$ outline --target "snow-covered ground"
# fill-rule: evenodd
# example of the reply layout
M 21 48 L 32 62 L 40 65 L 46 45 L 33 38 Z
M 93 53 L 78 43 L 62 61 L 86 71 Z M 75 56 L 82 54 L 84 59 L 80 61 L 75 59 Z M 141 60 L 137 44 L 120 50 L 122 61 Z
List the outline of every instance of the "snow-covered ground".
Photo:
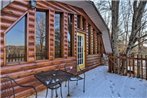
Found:
M 76 82 L 71 82 L 70 85 L 70 91 L 71 97 L 69 98 L 147 98 L 147 81 L 145 80 L 123 76 L 118 75 L 109 73 L 107 71 L 107 67 L 105 66 L 101 66 L 87 72 L 86 73 L 86 92 L 84 93 L 82 92 L 83 88 L 82 90 L 83 85 L 83 81 L 79 81 L 79 85 L 77 86 L 76 87 Z M 45 98 L 46 90 L 43 91 L 38 93 L 38 98 Z M 63 84 L 63 98 L 67 98 L 67 87 L 64 87 L 64 82 Z M 49 91 L 48 98 L 50 98 L 50 89 Z M 59 93 L 59 90 L 58 91 Z M 54 94 L 55 96 L 55 93 Z M 60 95 L 59 96 L 60 98 Z

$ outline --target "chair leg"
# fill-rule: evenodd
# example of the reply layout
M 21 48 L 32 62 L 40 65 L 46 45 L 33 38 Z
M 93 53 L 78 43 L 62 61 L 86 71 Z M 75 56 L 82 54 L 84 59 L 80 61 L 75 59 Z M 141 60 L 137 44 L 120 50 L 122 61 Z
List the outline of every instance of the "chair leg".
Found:
M 68 81 L 68 92 L 67 96 L 70 96 L 69 91 L 70 93 L 69 88 L 70 90 L 69 83 L 69 79 Z
M 77 79 L 76 85 L 78 85 L 78 81 Z
M 63 98 L 62 91 L 62 86 L 61 84 L 60 90 L 61 98 Z
M 85 94 L 85 77 L 83 80 L 83 91 Z
M 47 87 L 46 94 L 46 98 L 47 98 L 48 93 L 48 89 Z
M 52 90 L 51 88 L 51 98 L 53 98 L 54 92 L 53 88 Z
M 57 89 L 55 89 L 56 94 L 56 98 L 58 97 Z
M 65 81 L 65 87 L 67 87 L 67 81 Z

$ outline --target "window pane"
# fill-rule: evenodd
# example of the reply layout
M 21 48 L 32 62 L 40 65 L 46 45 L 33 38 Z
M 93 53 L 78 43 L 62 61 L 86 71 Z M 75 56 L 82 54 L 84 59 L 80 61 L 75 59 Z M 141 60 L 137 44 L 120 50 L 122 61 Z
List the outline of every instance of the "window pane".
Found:
M 55 15 L 55 21 L 54 26 L 55 24 L 54 28 L 55 26 L 55 58 L 57 58 L 61 57 L 61 14 L 57 13 Z
M 77 28 L 80 28 L 80 15 L 78 15 L 77 18 Z
M 47 43 L 46 36 L 46 12 L 36 12 L 36 59 L 39 60 L 43 59 L 47 59 L 47 52 L 46 41 Z
M 68 15 L 68 56 L 72 56 L 72 25 L 73 27 L 72 22 L 73 24 L 72 18 L 73 16 L 72 15 Z
M 0 10 L 1 10 L 13 1 L 9 0 L 1 0 L 0 3 L 1 1 L 1 6 Z
M 95 30 L 93 28 L 93 54 L 95 54 Z
M 83 29 L 84 31 L 86 27 L 85 22 L 84 16 L 82 19 L 84 20 L 82 20 L 83 24 Z
M 91 31 L 91 27 L 92 26 L 88 25 L 88 54 L 90 54 L 90 41 Z
M 6 38 L 6 59 L 7 63 L 14 62 L 26 61 L 25 60 L 26 55 L 25 52 L 25 40 L 26 28 L 26 24 L 25 26 L 26 22 L 26 16 L 22 18 L 8 33 L 7 31 Z

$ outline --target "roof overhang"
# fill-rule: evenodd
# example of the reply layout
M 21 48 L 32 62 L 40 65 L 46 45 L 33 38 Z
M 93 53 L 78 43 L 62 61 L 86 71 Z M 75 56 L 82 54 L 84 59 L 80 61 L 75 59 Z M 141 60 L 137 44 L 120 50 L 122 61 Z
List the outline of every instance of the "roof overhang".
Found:
M 102 33 L 102 36 L 105 49 L 106 53 L 112 53 L 112 51 L 110 39 L 109 29 L 108 28 L 102 17 L 97 9 L 95 5 L 92 1 L 66 1 L 62 0 L 64 1 L 59 1 L 73 6 L 75 6 L 83 9 L 87 15 L 88 15 L 93 22 Z

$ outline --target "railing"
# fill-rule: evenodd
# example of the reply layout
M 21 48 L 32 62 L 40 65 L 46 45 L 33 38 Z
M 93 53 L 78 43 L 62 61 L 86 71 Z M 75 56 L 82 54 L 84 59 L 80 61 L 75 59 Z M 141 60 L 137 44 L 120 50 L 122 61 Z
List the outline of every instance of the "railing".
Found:
M 19 62 L 24 61 L 25 57 L 25 55 L 23 54 L 8 54 L 6 57 L 7 64 L 8 63 L 15 62 Z
M 109 72 L 118 74 L 127 76 L 140 78 L 145 79 L 147 80 L 147 54 L 146 56 L 138 55 L 136 56 L 132 55 L 128 56 L 124 55 L 115 56 L 111 54 L 110 53 L 108 57 L 109 59 Z
M 8 54 L 7 53 L 6 58 L 7 63 L 18 62 L 19 62 L 25 61 L 25 54 Z M 38 60 L 47 59 L 47 55 L 43 53 L 36 53 L 36 59 Z
M 47 54 L 43 53 L 36 53 L 36 60 L 48 59 L 47 58 Z

